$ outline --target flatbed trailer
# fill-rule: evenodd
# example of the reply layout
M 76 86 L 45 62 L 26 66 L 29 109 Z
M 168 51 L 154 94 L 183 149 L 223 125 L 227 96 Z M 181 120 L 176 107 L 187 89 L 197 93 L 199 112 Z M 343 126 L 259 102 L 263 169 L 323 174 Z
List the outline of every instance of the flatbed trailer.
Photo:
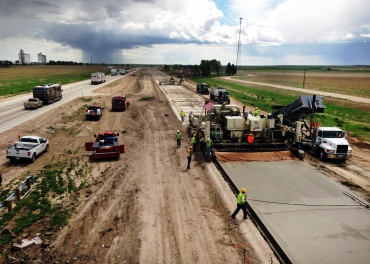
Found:
M 253 220 L 264 234 L 282 263 L 368 263 L 370 256 L 370 211 L 367 203 L 353 194 L 345 187 L 323 175 L 306 162 L 299 160 L 292 155 L 284 151 L 280 153 L 257 152 L 244 154 L 238 153 L 214 152 L 214 162 L 236 195 L 243 186 L 247 189 L 247 209 Z

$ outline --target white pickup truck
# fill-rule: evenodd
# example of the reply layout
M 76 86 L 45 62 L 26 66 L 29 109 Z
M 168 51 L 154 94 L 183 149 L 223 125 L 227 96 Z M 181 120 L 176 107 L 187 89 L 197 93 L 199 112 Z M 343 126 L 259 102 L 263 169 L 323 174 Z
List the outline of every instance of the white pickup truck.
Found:
M 6 158 L 12 161 L 19 160 L 28 160 L 32 162 L 34 162 L 35 161 L 37 156 L 38 156 L 44 152 L 48 152 L 49 148 L 49 144 L 48 140 L 42 138 L 37 136 L 24 136 L 20 138 L 20 140 L 16 142 L 6 150 Z
M 29 98 L 27 102 L 24 103 L 24 108 L 27 109 L 38 109 L 38 108 L 43 106 L 43 101 L 39 100 L 41 99 L 35 98 Z

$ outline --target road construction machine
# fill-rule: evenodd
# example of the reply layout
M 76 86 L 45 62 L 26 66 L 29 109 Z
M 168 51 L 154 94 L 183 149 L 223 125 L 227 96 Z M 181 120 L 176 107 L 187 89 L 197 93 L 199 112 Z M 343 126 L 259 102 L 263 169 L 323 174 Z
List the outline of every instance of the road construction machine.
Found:
M 88 151 L 92 151 L 91 159 L 94 160 L 94 159 L 107 158 L 119 158 L 121 153 L 125 153 L 124 145 L 119 143 L 118 139 L 119 133 L 116 133 L 112 131 L 103 131 L 93 136 L 96 138 L 95 142 L 85 142 L 85 150 Z
M 330 128 L 326 127 L 320 128 L 313 125 L 318 123 L 313 122 L 314 113 L 322 113 L 326 107 L 322 104 L 323 96 L 309 95 L 302 95 L 294 102 L 285 106 L 273 106 L 272 114 L 266 115 L 253 116 L 252 111 L 246 111 L 245 105 L 242 111 L 234 105 L 223 105 L 217 104 L 212 107 L 211 111 L 207 111 L 203 114 L 190 113 L 188 130 L 189 136 L 195 134 L 200 142 L 209 137 L 212 141 L 212 150 L 219 152 L 254 152 L 281 151 L 290 149 L 294 155 L 301 159 L 304 159 L 304 150 L 308 150 L 326 158 L 338 157 L 343 159 L 351 155 L 352 149 L 349 147 L 344 138 L 345 133 L 338 128 Z M 338 133 L 340 136 L 337 141 L 331 138 L 331 134 Z M 253 142 L 247 140 L 249 135 L 253 136 Z M 305 119 L 307 117 L 312 117 L 308 123 Z M 203 151 L 204 147 L 201 143 L 201 148 Z
M 176 83 L 176 81 L 174 77 L 172 76 L 170 77 L 166 77 L 159 79 L 159 85 L 175 85 Z

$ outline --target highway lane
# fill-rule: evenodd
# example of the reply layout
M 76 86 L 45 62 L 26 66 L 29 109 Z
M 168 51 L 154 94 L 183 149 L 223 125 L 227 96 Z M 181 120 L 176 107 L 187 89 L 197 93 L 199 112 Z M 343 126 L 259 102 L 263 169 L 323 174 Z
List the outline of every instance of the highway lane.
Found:
M 36 110 L 24 110 L 23 103 L 29 99 L 27 98 L 32 98 L 32 93 L 27 94 L 20 96 L 18 96 L 13 99 L 3 100 L 3 102 L 0 102 L 0 133 L 4 132 L 12 128 L 38 116 L 49 111 L 53 110 L 61 105 L 71 101 L 79 97 L 86 96 L 90 96 L 95 95 L 91 92 L 94 90 L 105 86 L 112 82 L 121 78 L 125 78 L 127 75 L 118 75 L 114 76 L 107 76 L 105 83 L 98 85 L 91 85 L 90 80 L 82 81 L 65 85 L 62 85 L 63 93 L 63 97 L 61 100 L 45 106 Z

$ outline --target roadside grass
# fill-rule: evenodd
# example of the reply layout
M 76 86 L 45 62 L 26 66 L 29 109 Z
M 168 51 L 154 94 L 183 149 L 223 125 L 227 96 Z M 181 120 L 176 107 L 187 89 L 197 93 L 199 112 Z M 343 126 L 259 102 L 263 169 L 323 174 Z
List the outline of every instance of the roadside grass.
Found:
M 41 220 L 46 222 L 41 232 L 46 232 L 52 230 L 58 229 L 66 225 L 73 209 L 68 207 L 63 208 L 58 205 L 53 205 L 52 200 L 60 197 L 64 197 L 69 194 L 74 193 L 86 187 L 86 183 L 83 179 L 78 187 L 73 180 L 77 177 L 82 179 L 90 174 L 89 166 L 77 158 L 71 159 L 68 162 L 64 161 L 46 165 L 34 178 L 35 183 L 32 186 L 32 191 L 24 198 L 18 201 L 12 211 L 4 213 L 0 221 L 0 228 L 4 229 L 8 225 L 16 235 L 23 233 L 29 227 Z M 4 246 L 12 241 L 10 235 L 0 235 L 0 247 Z M 1 192 L 1 198 L 3 199 L 12 192 L 9 188 Z
M 10 96 L 19 94 L 32 92 L 34 86 L 52 83 L 66 84 L 79 81 L 90 79 L 91 73 L 101 71 L 109 74 L 110 71 L 107 66 L 81 66 L 77 65 L 73 66 L 55 65 L 29 65 L 25 66 L 17 65 L 13 65 L 12 67 L 6 68 L 0 68 L 0 96 Z
M 193 77 L 192 80 L 197 83 L 204 82 L 214 87 L 223 87 L 227 89 L 232 97 L 244 104 L 249 106 L 256 107 L 268 113 L 271 113 L 273 105 L 288 105 L 298 99 L 300 95 L 307 94 L 302 88 L 302 92 L 293 91 L 264 86 L 249 84 L 247 85 L 237 84 L 215 77 L 206 78 L 198 77 Z M 368 114 L 370 111 L 370 106 L 363 104 L 350 103 L 346 100 L 332 98 L 324 99 L 323 104 L 327 107 L 323 114 L 315 114 L 315 121 L 319 122 L 320 126 L 337 126 L 344 130 L 346 130 L 349 135 L 366 141 L 370 141 L 370 115 Z

